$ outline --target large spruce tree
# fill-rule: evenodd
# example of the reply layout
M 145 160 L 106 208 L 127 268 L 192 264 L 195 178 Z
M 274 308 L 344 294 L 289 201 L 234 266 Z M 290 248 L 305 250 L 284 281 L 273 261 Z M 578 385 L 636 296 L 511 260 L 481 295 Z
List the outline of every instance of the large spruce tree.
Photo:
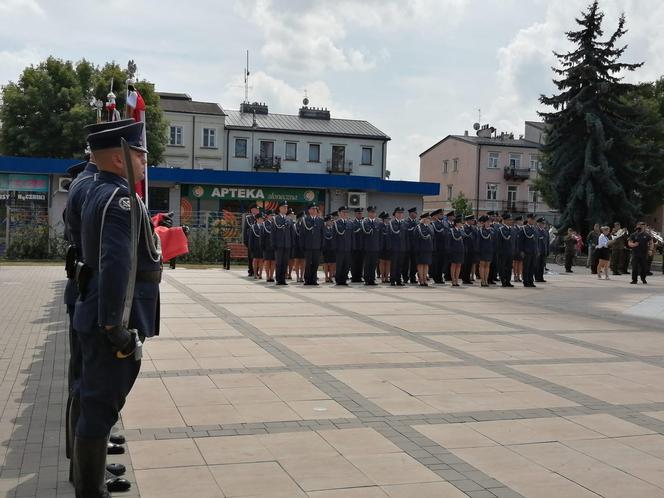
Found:
M 553 108 L 552 112 L 540 113 L 548 126 L 541 183 L 545 184 L 542 190 L 548 203 L 561 211 L 560 227 L 564 229 L 571 227 L 584 232 L 595 223 L 618 221 L 628 225 L 641 215 L 641 199 L 648 187 L 643 180 L 642 162 L 633 160 L 642 153 L 636 138 L 646 125 L 641 107 L 633 104 L 625 97 L 634 87 L 621 81 L 624 72 L 634 70 L 642 65 L 620 62 L 626 46 L 617 46 L 618 41 L 626 32 L 624 15 L 620 17 L 617 28 L 611 36 L 603 40 L 602 20 L 604 16 L 595 0 L 576 22 L 581 28 L 566 33 L 567 38 L 575 45 L 574 49 L 564 54 L 555 53 L 561 67 L 553 69 L 557 77 L 554 82 L 560 92 L 556 95 L 539 97 L 542 103 Z

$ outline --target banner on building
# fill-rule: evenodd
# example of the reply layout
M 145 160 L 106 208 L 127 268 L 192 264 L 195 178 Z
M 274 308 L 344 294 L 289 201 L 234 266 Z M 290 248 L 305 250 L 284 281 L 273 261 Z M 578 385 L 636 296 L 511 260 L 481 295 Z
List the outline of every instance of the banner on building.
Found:
M 319 192 L 313 189 L 294 189 L 269 187 L 233 186 L 195 185 L 188 185 L 188 193 L 184 194 L 191 199 L 214 200 L 243 200 L 260 202 L 261 201 L 278 201 L 282 200 L 301 203 L 318 202 Z

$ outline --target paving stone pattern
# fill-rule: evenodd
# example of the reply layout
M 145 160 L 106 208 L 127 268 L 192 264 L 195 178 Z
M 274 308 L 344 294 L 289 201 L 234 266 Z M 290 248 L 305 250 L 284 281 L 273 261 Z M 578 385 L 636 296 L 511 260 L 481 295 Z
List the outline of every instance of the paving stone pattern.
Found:
M 630 286 L 626 277 L 604 283 L 587 274 L 552 275 L 538 289 L 420 288 L 305 286 L 276 287 L 245 278 L 242 271 L 167 269 L 162 287 L 162 335 L 147 342 L 141 373 L 117 427 L 129 438 L 128 454 L 111 459 L 127 464 L 134 487 L 123 496 L 160 497 L 517 497 L 664 496 L 664 337 L 659 302 L 664 280 L 652 276 L 649 286 Z M 12 497 L 70 497 L 62 422 L 66 397 L 67 319 L 62 303 L 63 269 L 49 266 L 0 267 L 0 401 L 0 493 Z

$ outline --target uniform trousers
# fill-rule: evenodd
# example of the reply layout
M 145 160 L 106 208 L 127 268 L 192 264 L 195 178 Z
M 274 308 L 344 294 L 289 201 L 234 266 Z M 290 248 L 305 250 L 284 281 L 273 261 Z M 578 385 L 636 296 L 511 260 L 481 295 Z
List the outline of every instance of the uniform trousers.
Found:
M 351 282 L 362 282 L 362 277 L 364 254 L 362 250 L 355 249 L 351 251 Z
M 461 268 L 460 275 L 463 283 L 471 283 L 471 270 L 473 262 L 473 254 L 470 252 L 464 252 L 464 261 Z
M 575 253 L 572 251 L 568 251 L 566 250 L 564 255 L 565 257 L 565 267 L 566 271 L 571 271 L 574 263 Z
M 342 285 L 347 284 L 348 274 L 351 262 L 351 251 L 336 251 L 336 264 L 335 283 Z
M 317 275 L 318 269 L 320 262 L 320 258 L 321 254 L 320 250 L 305 250 L 304 252 L 305 256 L 304 283 L 308 285 L 315 285 L 317 282 Z
M 394 250 L 390 252 L 390 283 L 402 283 L 402 278 L 403 266 L 406 252 Z
M 83 332 L 78 332 L 82 355 L 82 373 L 80 381 L 80 414 L 76 428 L 76 437 L 91 439 L 99 439 L 107 437 L 118 419 L 119 413 L 124 405 L 126 398 L 134 384 L 140 370 L 141 362 L 135 360 L 134 356 L 122 359 L 118 359 L 112 346 L 106 335 L 106 331 L 99 327 L 95 326 Z
M 276 283 L 281 284 L 286 284 L 286 276 L 291 249 L 289 248 L 275 248 L 275 279 Z
M 408 276 L 408 280 L 412 283 L 416 282 L 417 270 L 417 255 L 416 251 L 410 251 L 409 254 Z
M 532 253 L 525 253 L 523 259 L 523 282 L 524 286 L 534 285 L 534 278 L 535 262 L 538 254 Z
M 68 397 L 66 409 L 66 456 L 70 459 L 73 446 L 73 441 L 79 410 L 79 395 L 80 379 L 82 367 L 82 357 L 80 345 L 76 332 L 73 326 L 73 318 L 75 309 L 75 305 L 67 304 L 67 311 L 69 318 L 69 332 L 70 354 L 68 369 Z
M 647 254 L 632 253 L 632 281 L 637 282 L 638 278 L 641 278 L 642 282 L 646 281 L 647 271 Z
M 541 282 L 544 281 L 544 275 L 546 263 L 546 256 L 542 253 L 537 256 L 536 261 L 534 274 L 535 276 L 535 281 Z
M 432 265 L 431 276 L 435 283 L 444 283 L 444 273 L 446 258 L 446 253 L 443 251 L 434 251 L 432 255 Z
M 253 265 L 253 258 L 252 251 L 250 247 L 247 247 L 248 268 L 248 274 L 249 276 L 253 276 L 254 272 Z
M 379 253 L 378 251 L 364 251 L 364 279 L 365 283 L 375 283 L 377 265 L 378 261 Z
M 505 286 L 511 283 L 511 278 L 513 266 L 513 255 L 510 253 L 506 254 L 502 254 L 498 256 L 498 270 L 501 284 Z

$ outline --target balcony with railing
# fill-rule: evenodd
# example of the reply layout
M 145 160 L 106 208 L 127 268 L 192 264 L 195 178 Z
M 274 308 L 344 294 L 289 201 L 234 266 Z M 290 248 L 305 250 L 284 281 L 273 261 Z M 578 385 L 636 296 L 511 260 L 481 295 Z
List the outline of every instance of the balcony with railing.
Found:
M 353 160 L 339 161 L 331 160 L 327 160 L 327 164 L 326 171 L 329 173 L 336 173 L 351 174 L 353 169 Z
M 254 169 L 257 171 L 262 170 L 279 171 L 281 168 L 281 156 L 272 156 L 274 157 L 256 155 L 254 159 Z
M 513 213 L 524 213 L 528 212 L 529 207 L 529 203 L 526 201 L 519 201 L 508 200 L 504 201 L 501 201 L 503 211 Z
M 521 181 L 526 180 L 530 178 L 530 169 L 526 168 L 518 168 L 510 166 L 506 166 L 504 169 L 504 180 L 516 180 Z

